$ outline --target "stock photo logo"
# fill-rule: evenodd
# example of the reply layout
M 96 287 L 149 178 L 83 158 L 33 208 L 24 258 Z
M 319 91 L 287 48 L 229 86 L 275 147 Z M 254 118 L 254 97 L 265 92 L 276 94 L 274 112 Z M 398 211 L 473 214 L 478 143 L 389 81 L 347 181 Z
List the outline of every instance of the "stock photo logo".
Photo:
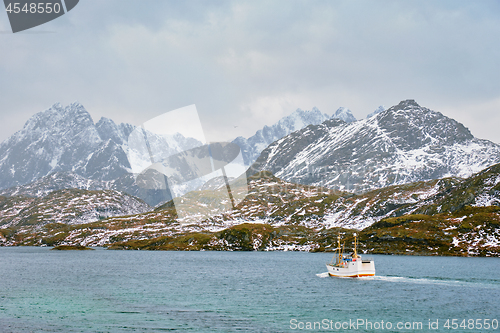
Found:
M 15 33 L 29 29 L 44 24 L 61 16 L 73 9 L 78 4 L 79 0 L 50 0 L 50 2 L 42 0 L 3 0 L 13 33 Z
M 171 197 L 180 223 L 190 223 L 208 218 L 234 208 L 248 193 L 246 171 L 240 147 L 232 142 L 215 142 L 207 143 L 195 104 L 168 112 L 149 120 L 133 130 L 128 137 L 128 147 L 127 156 L 137 185 L 145 190 L 168 193 L 167 197 Z

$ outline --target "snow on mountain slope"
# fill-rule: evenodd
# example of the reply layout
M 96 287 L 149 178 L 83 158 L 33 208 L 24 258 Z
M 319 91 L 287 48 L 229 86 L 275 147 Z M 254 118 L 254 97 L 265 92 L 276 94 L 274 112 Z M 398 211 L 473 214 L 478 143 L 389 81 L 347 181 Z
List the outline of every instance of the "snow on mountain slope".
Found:
M 381 242 L 387 246 L 396 246 L 385 241 L 400 241 L 409 246 L 421 241 L 426 246 L 438 237 L 437 244 L 444 242 L 446 252 L 459 244 L 466 251 L 494 242 L 498 247 L 498 207 L 482 207 L 484 203 L 478 203 L 476 199 L 487 193 L 490 201 L 500 198 L 500 163 L 466 179 L 450 178 L 390 186 L 358 195 L 305 185 L 288 183 L 267 172 L 258 173 L 248 179 L 249 195 L 233 209 L 207 219 L 192 218 L 192 223 L 185 223 L 178 218 L 172 203 L 158 207 L 153 211 L 127 216 L 116 216 L 97 221 L 102 216 L 99 209 L 89 210 L 88 191 L 65 190 L 53 192 L 42 201 L 33 198 L 13 197 L 0 197 L 0 208 L 11 216 L 23 217 L 14 221 L 21 227 L 15 237 L 7 229 L 4 233 L 0 227 L 0 244 L 7 245 L 74 244 L 100 246 L 118 242 L 150 240 L 163 242 L 172 237 L 183 237 L 191 245 L 207 237 L 207 232 L 221 232 L 242 224 L 267 224 L 275 228 L 283 228 L 271 234 L 274 240 L 288 230 L 290 235 L 299 235 L 305 228 L 317 235 L 322 235 L 330 239 L 325 244 L 332 243 L 327 229 L 336 228 L 361 229 L 369 239 L 370 248 Z M 221 200 L 214 200 L 214 194 L 198 190 L 183 197 L 200 209 L 210 209 L 220 204 Z M 76 214 L 87 220 L 96 220 L 97 222 L 69 228 L 57 224 L 43 225 L 48 221 L 60 220 L 66 223 L 79 223 L 83 218 L 68 219 Z M 407 237 L 411 237 L 413 241 L 407 244 Z M 32 212 L 43 212 L 42 217 Z M 481 208 L 467 206 L 471 203 Z M 424 210 L 432 215 L 422 215 Z M 498 200 L 492 204 L 500 205 Z M 432 253 L 437 254 L 434 247 Z
M 93 150 L 97 149 L 102 140 L 101 140 L 90 116 L 80 104 L 74 103 L 64 109 L 60 104 L 56 104 L 47 110 L 36 114 L 28 120 L 22 130 L 18 131 L 8 139 L 0 144 L 0 188 L 6 188 L 14 185 L 25 184 L 53 172 L 65 169 L 79 169 L 84 162 L 83 158 L 87 157 Z
M 288 181 L 321 186 L 358 193 L 387 186 L 454 176 L 459 177 L 467 177 L 489 166 L 500 162 L 500 145 L 488 141 L 475 138 L 462 124 L 439 113 L 420 106 L 413 100 L 406 100 L 395 106 L 370 118 L 350 123 L 337 120 L 330 120 L 315 126 L 310 126 L 278 140 L 265 149 L 250 170 L 249 174 L 264 170 L 270 171 L 278 177 Z

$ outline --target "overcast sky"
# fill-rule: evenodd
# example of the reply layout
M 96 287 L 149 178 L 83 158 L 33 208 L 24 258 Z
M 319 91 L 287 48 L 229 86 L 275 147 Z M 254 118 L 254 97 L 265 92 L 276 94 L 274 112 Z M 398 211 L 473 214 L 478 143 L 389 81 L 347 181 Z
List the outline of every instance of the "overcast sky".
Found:
M 59 101 L 64 105 L 77 101 L 84 105 L 96 122 L 103 116 L 118 122 L 129 122 L 138 125 L 167 111 L 196 103 L 208 140 L 231 140 L 240 135 L 247 137 L 266 124 L 270 125 L 298 108 L 309 110 L 315 106 L 330 115 L 340 106 L 349 107 L 359 120 L 382 104 L 387 108 L 405 99 L 414 99 L 421 105 L 440 112 L 461 122 L 476 136 L 500 143 L 500 1 L 407 1 L 323 1 L 275 0 L 255 1 L 82 0 L 73 10 L 56 20 L 24 32 L 12 34 L 5 11 L 0 11 L 0 141 L 22 128 L 27 118 Z

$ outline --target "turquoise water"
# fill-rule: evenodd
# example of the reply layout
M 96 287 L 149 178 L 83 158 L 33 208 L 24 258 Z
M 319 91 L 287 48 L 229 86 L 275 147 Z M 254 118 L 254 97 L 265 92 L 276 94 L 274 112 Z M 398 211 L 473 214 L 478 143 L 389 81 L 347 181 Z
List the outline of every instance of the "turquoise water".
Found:
M 100 249 L 93 251 L 51 251 L 47 248 L 22 247 L 17 248 L 0 248 L 0 332 L 150 332 L 173 331 L 202 332 L 287 332 L 291 331 L 384 332 L 499 332 L 500 328 L 478 329 L 476 322 L 470 327 L 459 327 L 463 320 L 478 319 L 500 320 L 500 258 L 412 257 L 374 255 L 377 277 L 356 279 L 327 277 L 325 264 L 332 254 L 283 252 L 197 252 L 111 251 Z M 438 330 L 429 330 L 429 320 L 437 324 Z M 457 329 L 451 329 L 451 319 L 458 319 Z M 363 320 L 365 325 L 351 326 L 359 320 Z M 450 329 L 443 327 L 449 318 Z M 386 329 L 389 322 L 393 329 Z

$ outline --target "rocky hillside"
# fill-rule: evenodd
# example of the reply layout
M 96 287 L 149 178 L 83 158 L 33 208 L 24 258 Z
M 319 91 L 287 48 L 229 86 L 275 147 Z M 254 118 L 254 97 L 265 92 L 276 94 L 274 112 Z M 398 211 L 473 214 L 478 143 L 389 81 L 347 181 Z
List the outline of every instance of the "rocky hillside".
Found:
M 450 212 L 454 213 L 462 209 L 467 206 L 477 207 L 500 206 L 500 164 L 496 164 L 458 183 L 446 191 L 441 192 L 431 198 L 420 203 L 418 208 L 414 210 L 414 212 L 426 214 L 437 214 L 443 212 Z
M 0 207 L 1 211 L 0 220 L 0 228 L 4 229 L 11 228 L 17 228 L 27 226 L 33 226 L 37 228 L 49 223 L 79 224 L 91 222 L 100 220 L 114 216 L 121 216 L 142 213 L 151 210 L 151 207 L 142 201 L 125 193 L 111 190 L 92 191 L 73 189 L 62 190 L 54 191 L 47 195 L 40 198 L 35 198 L 19 196 L 9 197 L 0 197 Z
M 500 190 L 500 165 L 495 165 L 465 180 L 451 178 L 393 186 L 358 195 L 321 188 L 285 182 L 265 171 L 250 178 L 248 195 L 234 209 L 213 217 L 200 220 L 200 212 L 217 208 L 222 203 L 217 193 L 204 191 L 192 192 L 185 199 L 194 215 L 189 218 L 178 218 L 173 203 L 168 203 L 149 212 L 122 217 L 113 217 L 81 225 L 53 224 L 19 228 L 3 228 L 4 245 L 20 245 L 60 244 L 92 246 L 111 246 L 115 248 L 236 250 L 240 249 L 277 250 L 307 250 L 324 251 L 330 248 L 337 233 L 342 232 L 349 236 L 356 229 L 361 230 L 361 238 L 364 250 L 371 253 L 385 253 L 437 255 L 500 255 Z M 1 203 L 3 209 L 19 214 L 12 209 L 19 206 L 19 202 L 6 200 Z M 485 192 L 489 195 L 488 200 L 473 200 L 460 189 L 466 189 L 478 198 L 484 198 Z M 445 206 L 443 202 L 452 202 L 454 206 Z M 440 212 L 431 209 L 441 208 Z
M 73 173 L 71 172 L 56 172 L 43 177 L 42 177 L 31 183 L 24 185 L 20 185 L 1 190 L 0 191 L 0 196 L 12 196 L 43 197 L 56 190 L 68 189 L 99 190 L 112 189 L 112 183 L 109 181 L 102 181 L 89 179 Z
M 361 252 L 377 254 L 422 255 L 487 256 L 500 256 L 500 207 L 493 206 L 486 208 L 465 208 L 455 214 L 425 215 L 409 215 L 397 218 L 385 219 L 358 233 Z M 353 244 L 353 229 L 334 228 L 318 230 L 292 225 L 278 227 L 265 224 L 255 224 L 243 223 L 218 232 L 194 232 L 176 236 L 164 236 L 151 239 L 122 241 L 112 244 L 110 248 L 115 249 L 180 250 L 238 250 L 249 251 L 256 250 L 271 251 L 276 250 L 289 251 L 332 251 L 336 245 L 336 238 L 339 233 L 343 235 L 347 251 Z
M 135 177 L 131 174 L 127 173 L 114 180 L 108 181 L 95 180 L 86 178 L 74 173 L 66 171 L 67 172 L 56 172 L 40 178 L 33 182 L 25 185 L 20 185 L 5 189 L 0 191 L 0 196 L 23 196 L 41 198 L 56 190 L 70 189 L 93 190 L 112 190 L 124 192 L 128 194 L 142 199 L 151 206 L 155 206 L 160 203 L 168 201 L 172 199 L 169 189 L 161 190 L 147 189 L 137 183 Z

